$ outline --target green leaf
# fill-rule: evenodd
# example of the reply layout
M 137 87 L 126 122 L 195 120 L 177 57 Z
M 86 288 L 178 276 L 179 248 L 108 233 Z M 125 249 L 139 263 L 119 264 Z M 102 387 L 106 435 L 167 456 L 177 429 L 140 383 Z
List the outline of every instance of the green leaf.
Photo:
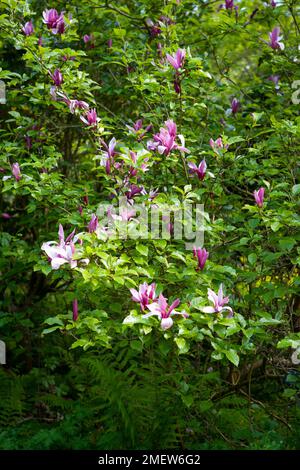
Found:
M 189 349 L 189 345 L 187 343 L 184 338 L 177 337 L 176 336 L 175 341 L 179 350 L 179 354 L 183 354 L 187 353 Z
M 140 244 L 137 244 L 136 246 L 136 250 L 142 255 L 146 257 L 148 256 L 148 247 L 144 245 Z
M 257 259 L 257 255 L 254 253 L 252 253 L 248 255 L 248 260 L 251 265 L 254 265 L 256 263 Z
M 232 349 L 228 350 L 225 350 L 224 352 L 229 361 L 233 363 L 236 367 L 239 365 L 239 357 L 236 351 Z

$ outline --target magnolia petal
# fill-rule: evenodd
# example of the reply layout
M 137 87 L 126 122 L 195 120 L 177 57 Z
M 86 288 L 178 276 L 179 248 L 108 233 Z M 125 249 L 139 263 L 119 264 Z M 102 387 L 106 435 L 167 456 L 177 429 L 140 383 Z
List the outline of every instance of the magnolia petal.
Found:
M 178 68 L 178 64 L 176 60 L 176 59 L 173 58 L 170 54 L 166 54 L 166 58 L 171 65 L 177 70 Z
M 140 301 L 140 297 L 138 291 L 135 289 L 131 288 L 130 291 L 132 295 L 132 300 L 136 302 L 139 302 Z
M 160 317 L 160 315 L 161 317 L 160 312 L 156 312 L 155 311 L 142 315 L 143 318 L 148 318 L 152 316 L 156 316 Z M 148 308 L 150 307 L 149 305 Z
M 173 323 L 173 322 L 172 318 L 168 317 L 169 318 L 163 318 L 161 321 L 161 328 L 164 330 L 166 330 L 172 327 Z
M 215 308 L 208 306 L 207 307 L 202 307 L 201 310 L 203 313 L 215 313 Z
M 233 309 L 231 307 L 227 306 L 226 307 L 222 307 L 221 311 L 226 310 L 228 310 L 230 312 L 228 316 L 230 319 L 233 315 Z
M 62 265 L 68 262 L 65 258 L 56 257 L 51 260 L 51 265 L 52 269 L 56 270 L 60 268 Z

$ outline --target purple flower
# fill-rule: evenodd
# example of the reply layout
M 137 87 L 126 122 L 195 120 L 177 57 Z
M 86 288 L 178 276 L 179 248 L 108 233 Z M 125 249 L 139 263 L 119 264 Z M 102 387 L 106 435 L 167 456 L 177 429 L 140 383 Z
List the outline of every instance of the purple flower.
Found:
M 232 10 L 234 7 L 235 9 L 234 0 L 225 0 L 225 4 L 224 6 L 228 11 L 228 9 Z
M 105 167 L 107 175 L 108 174 L 110 174 L 111 168 L 114 162 L 114 157 L 117 153 L 115 150 L 117 143 L 116 139 L 113 137 L 110 141 L 108 145 L 103 141 L 102 140 L 102 144 L 106 151 L 101 153 L 101 165 Z
M 274 0 L 270 0 L 270 6 L 274 8 L 277 6 L 276 1 Z
M 161 321 L 161 328 L 164 330 L 169 329 L 173 324 L 173 320 L 170 315 L 181 315 L 186 318 L 188 315 L 184 312 L 176 312 L 175 309 L 180 303 L 180 299 L 176 299 L 169 307 L 167 300 L 161 293 L 158 299 L 158 301 L 154 302 L 146 306 L 150 311 L 150 313 L 143 315 L 143 318 L 147 318 L 154 315 L 159 317 Z
M 54 74 L 50 74 L 51 78 L 53 81 L 55 85 L 59 87 L 63 82 L 63 76 L 60 70 L 58 69 L 57 69 L 52 73 Z
M 276 91 L 277 90 L 280 88 L 279 84 L 280 76 L 278 75 L 271 75 L 271 76 L 267 78 L 267 80 L 272 81 L 274 83 L 275 87 Z
M 183 136 L 179 134 L 178 136 L 181 145 L 176 144 L 177 130 L 177 125 L 171 120 L 165 121 L 165 128 L 160 128 L 160 133 L 153 135 L 153 141 L 149 141 L 147 144 L 147 148 L 150 150 L 157 150 L 159 154 L 167 156 L 173 150 L 180 150 L 178 151 L 189 153 L 189 150 L 185 148 L 185 141 Z
M 134 289 L 130 289 L 130 291 L 132 295 L 132 301 L 140 303 L 141 310 L 144 311 L 147 306 L 152 302 L 157 299 L 156 292 L 155 293 L 156 286 L 155 282 L 150 285 L 149 285 L 145 282 L 139 286 L 139 290 Z
M 84 116 L 80 116 L 80 119 L 88 126 L 95 127 L 99 121 L 100 120 L 97 116 L 97 114 L 95 108 L 86 112 Z
M 18 163 L 13 163 L 12 166 L 12 173 L 16 180 L 17 181 L 19 181 L 20 180 L 22 175 L 21 176 L 20 168 Z
M 25 23 L 25 24 L 22 28 L 23 33 L 27 36 L 29 36 L 33 34 L 34 33 L 34 29 L 33 24 L 31 19 L 30 21 Z
M 153 38 L 160 35 L 162 32 L 161 28 L 156 24 L 153 24 L 150 28 L 150 36 Z
M 78 301 L 79 300 L 75 299 L 74 298 L 72 306 L 73 314 L 73 321 L 77 321 L 78 317 Z
M 219 288 L 218 294 L 216 294 L 213 290 L 209 289 L 208 290 L 208 300 L 210 300 L 215 305 L 212 307 L 208 306 L 201 309 L 204 313 L 220 313 L 224 310 L 228 310 L 229 312 L 228 317 L 232 317 L 233 316 L 233 312 L 232 308 L 228 306 L 223 306 L 229 302 L 229 297 L 225 297 L 223 296 L 223 292 L 222 283 Z
M 48 29 L 56 28 L 59 15 L 56 9 L 52 9 L 48 10 L 46 9 L 43 13 L 43 22 L 47 25 Z
M 45 10 L 43 13 L 43 21 L 47 26 L 48 29 L 51 29 L 53 34 L 57 34 L 57 33 L 61 34 L 65 32 L 65 27 L 64 16 L 62 12 L 59 15 L 56 9 L 51 9 L 49 10 Z
M 94 48 L 95 46 L 94 39 L 94 35 L 92 34 L 90 35 L 86 34 L 83 36 L 83 40 L 86 45 L 89 45 L 90 48 Z
M 140 142 L 147 132 L 149 132 L 152 128 L 152 124 L 150 124 L 144 129 L 142 128 L 143 124 L 143 120 L 142 119 L 138 119 L 133 125 L 134 126 L 128 126 L 127 124 L 127 127 L 131 133 L 135 134 L 138 138 L 138 142 L 139 140 Z
M 142 128 L 143 124 L 143 120 L 142 119 L 138 119 L 133 125 L 131 128 L 131 126 L 127 126 L 130 131 L 134 133 L 138 133 Z
M 198 167 L 193 162 L 189 162 L 188 165 L 189 169 L 192 174 L 196 174 L 198 176 L 199 180 L 203 180 L 206 174 L 207 165 L 205 159 L 201 161 Z
M 195 259 L 196 257 L 198 261 L 198 265 L 197 270 L 203 270 L 207 260 L 209 256 L 209 252 L 207 252 L 205 248 L 198 248 L 194 247 L 193 251 Z
M 262 208 L 263 207 L 264 197 L 265 190 L 262 186 L 258 191 L 254 191 L 254 198 L 256 203 L 258 207 Z
M 76 231 L 73 231 L 65 240 L 63 227 L 60 223 L 58 232 L 59 238 L 59 243 L 52 241 L 47 242 L 43 243 L 41 249 L 46 253 L 48 257 L 51 262 L 52 269 L 56 270 L 60 268 L 63 264 L 68 263 L 74 269 L 77 265 L 77 260 L 73 259 L 75 252 L 75 243 L 79 240 L 78 236 L 74 236 Z M 89 259 L 82 259 L 81 261 L 87 264 L 89 263 Z
M 92 37 L 90 35 L 86 34 L 83 36 L 83 40 L 85 44 L 91 41 Z
M 284 50 L 284 44 L 281 42 L 282 36 L 280 36 L 280 29 L 279 27 L 275 27 L 269 34 L 269 41 L 267 44 L 273 49 L 279 49 Z
M 76 100 L 71 100 L 65 97 L 64 100 L 66 104 L 67 104 L 69 108 L 71 113 L 74 114 L 74 112 L 78 109 L 83 109 L 87 110 L 89 109 L 89 105 L 85 102 L 84 101 L 75 99 Z
M 91 233 L 95 232 L 98 226 L 98 219 L 96 215 L 94 214 L 92 214 L 92 217 L 88 225 L 88 229 L 89 233 Z
M 174 68 L 177 72 L 180 68 L 182 68 L 184 63 L 186 54 L 186 50 L 184 49 L 180 49 L 180 47 L 174 55 L 166 54 L 166 58 L 168 61 Z
M 108 48 L 109 49 L 113 48 L 112 47 L 113 42 L 111 38 L 110 39 L 109 38 L 107 42 Z
M 3 219 L 8 220 L 13 217 L 8 213 L 2 213 L 1 216 Z
M 215 141 L 211 138 L 209 142 L 209 143 L 211 147 L 215 153 L 219 153 L 218 149 L 220 149 L 224 148 L 224 145 L 221 137 L 220 137 L 215 140 Z M 225 148 L 228 148 L 228 145 L 226 145 Z
M 167 26 L 174 24 L 175 24 L 175 21 L 168 17 L 164 15 L 162 15 L 159 17 L 159 21 L 163 23 Z
M 240 102 L 235 98 L 234 97 L 231 103 L 231 110 L 233 115 L 234 115 L 239 111 L 240 107 Z
M 130 200 L 136 196 L 140 194 L 145 194 L 145 190 L 143 186 L 140 187 L 134 184 L 131 184 L 128 191 L 125 192 L 125 194 L 128 200 Z

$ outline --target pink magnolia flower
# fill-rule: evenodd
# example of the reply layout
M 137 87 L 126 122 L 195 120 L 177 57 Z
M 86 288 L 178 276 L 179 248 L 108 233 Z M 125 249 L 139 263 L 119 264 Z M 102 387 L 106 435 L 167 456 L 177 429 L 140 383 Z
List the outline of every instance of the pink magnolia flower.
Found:
M 267 44 L 273 49 L 279 49 L 284 50 L 285 45 L 281 42 L 282 36 L 280 36 L 280 29 L 279 27 L 275 27 L 269 34 L 269 41 Z
M 31 19 L 30 21 L 25 23 L 25 24 L 22 28 L 22 32 L 27 36 L 29 36 L 33 34 L 34 33 L 34 29 L 33 24 Z
M 179 134 L 178 137 L 180 141 L 180 145 L 176 142 L 177 132 L 177 127 L 175 123 L 171 120 L 166 120 L 164 128 L 160 128 L 160 132 L 154 135 L 152 141 L 147 142 L 147 148 L 150 150 L 157 150 L 159 154 L 167 156 L 173 150 L 178 150 L 182 152 L 189 153 L 189 150 L 185 148 L 185 141 L 183 135 Z
M 59 15 L 56 9 L 52 9 L 48 10 L 46 9 L 43 13 L 43 21 L 47 26 L 48 29 L 51 29 L 53 34 L 63 34 L 65 30 L 65 25 L 64 16 L 62 12 Z
M 254 191 L 254 198 L 256 203 L 258 207 L 262 208 L 263 207 L 264 197 L 265 190 L 262 186 L 258 191 Z
M 102 144 L 105 150 L 101 155 L 101 159 L 100 164 L 105 167 L 107 175 L 108 173 L 109 175 L 111 171 L 111 167 L 114 163 L 114 158 L 117 153 L 115 150 L 117 143 L 116 139 L 113 137 L 107 145 L 104 141 L 101 141 Z
M 64 99 L 65 102 L 69 107 L 71 113 L 74 114 L 74 112 L 78 109 L 82 109 L 87 110 L 89 109 L 89 105 L 85 102 L 84 101 L 75 99 L 76 100 L 70 100 L 67 98 Z
M 198 261 L 198 265 L 197 270 L 203 270 L 207 260 L 209 256 L 209 252 L 207 252 L 205 248 L 198 248 L 194 247 L 193 252 L 194 256 Z
M 233 115 L 234 115 L 239 111 L 240 107 L 240 102 L 235 98 L 234 97 L 231 103 L 231 110 Z
M 186 50 L 184 49 L 180 49 L 180 47 L 174 55 L 166 54 L 166 58 L 168 61 L 174 68 L 177 72 L 180 68 L 182 68 L 184 63 L 186 54 Z
M 86 34 L 83 36 L 83 40 L 86 45 L 89 45 L 90 48 L 94 48 L 95 46 L 94 39 L 94 35 L 92 34 L 90 35 Z
M 85 113 L 85 115 L 81 115 L 80 118 L 82 122 L 88 126 L 95 127 L 99 121 L 100 120 L 97 116 L 96 109 L 94 108 Z
M 75 299 L 74 298 L 72 306 L 73 314 L 73 321 L 77 321 L 78 317 L 78 301 L 79 300 Z
M 95 232 L 98 227 L 98 217 L 94 214 L 92 214 L 92 217 L 88 225 L 88 229 L 89 233 L 91 233 Z
M 141 141 L 147 132 L 149 132 L 152 128 L 152 124 L 149 124 L 144 130 L 143 127 L 143 121 L 142 119 L 138 119 L 133 125 L 134 126 L 126 126 L 133 135 L 134 133 L 137 137 L 137 141 Z
M 154 315 L 159 317 L 161 321 L 161 328 L 164 330 L 171 328 L 173 324 L 173 320 L 170 315 L 180 315 L 186 318 L 188 314 L 184 312 L 178 312 L 174 310 L 180 303 L 180 299 L 176 299 L 169 307 L 167 300 L 162 294 L 160 294 L 158 300 L 146 306 L 151 312 L 144 315 L 143 314 L 143 318 L 147 318 Z
M 192 162 L 189 162 L 188 165 L 189 169 L 192 174 L 196 174 L 200 181 L 204 179 L 206 174 L 207 166 L 205 159 L 200 162 L 199 166 L 198 166 Z
M 224 148 L 224 145 L 221 137 L 220 137 L 215 140 L 215 141 L 211 138 L 209 142 L 210 145 L 213 150 L 217 153 L 218 153 L 218 149 L 221 148 L 221 149 Z
M 113 220 L 118 221 L 127 222 L 133 219 L 133 218 L 136 214 L 136 211 L 133 209 L 126 207 L 121 207 L 119 211 L 119 215 L 114 214 L 113 215 L 109 209 L 108 212 L 108 216 L 110 216 Z
M 130 289 L 130 291 L 132 295 L 132 301 L 140 303 L 141 310 L 144 311 L 147 306 L 152 302 L 156 300 L 157 298 L 155 290 L 156 289 L 156 285 L 157 284 L 153 283 L 149 285 L 145 282 L 139 286 L 139 290 L 134 289 Z
M 135 196 L 142 194 L 144 195 L 146 194 L 145 190 L 143 186 L 140 186 L 140 187 L 134 184 L 131 184 L 129 187 L 128 191 L 125 192 L 125 194 L 128 200 L 132 200 Z
M 213 307 L 210 306 L 204 307 L 201 310 L 205 313 L 220 313 L 225 310 L 229 311 L 228 317 L 232 317 L 233 316 L 233 312 L 232 308 L 228 306 L 223 306 L 229 302 L 229 297 L 224 297 L 223 294 L 223 289 L 222 284 L 221 284 L 218 291 L 217 295 L 213 290 L 209 289 L 208 290 L 208 300 L 209 300 L 213 303 Z
M 51 78 L 53 81 L 55 85 L 59 87 L 63 82 L 63 76 L 60 70 L 58 69 L 57 69 L 52 73 L 54 74 L 50 74 Z
M 18 163 L 13 163 L 12 166 L 12 173 L 14 177 L 17 180 L 15 181 L 19 181 L 20 180 L 22 175 L 21 174 L 20 167 Z
M 59 243 L 52 241 L 47 242 L 43 243 L 41 248 L 47 255 L 51 261 L 51 265 L 52 269 L 56 270 L 60 268 L 63 264 L 68 263 L 74 269 L 77 265 L 77 260 L 73 259 L 75 252 L 75 243 L 79 240 L 78 236 L 74 236 L 75 234 L 75 229 L 65 240 L 63 227 L 60 223 L 58 232 L 59 238 Z M 89 259 L 82 259 L 81 261 L 87 264 L 89 263 Z
M 126 126 L 131 133 L 138 135 L 140 133 L 138 132 L 142 130 L 143 122 L 143 120 L 141 119 L 139 119 L 131 126 L 128 125 Z
M 91 41 L 91 36 L 87 34 L 86 33 L 83 37 L 83 40 L 85 44 Z

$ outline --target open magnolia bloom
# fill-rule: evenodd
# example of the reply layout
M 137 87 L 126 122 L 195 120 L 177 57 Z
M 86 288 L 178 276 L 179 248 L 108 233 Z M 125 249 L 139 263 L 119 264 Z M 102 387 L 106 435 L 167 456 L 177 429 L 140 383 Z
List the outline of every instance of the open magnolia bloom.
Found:
M 160 132 L 152 136 L 154 140 L 148 141 L 147 146 L 148 150 L 158 151 L 158 153 L 165 156 L 169 155 L 172 150 L 178 150 L 186 153 L 190 153 L 188 149 L 185 146 L 185 140 L 182 134 L 177 134 L 177 125 L 171 120 L 167 120 L 169 121 L 165 121 L 165 127 L 160 128 Z M 176 140 L 178 136 L 180 143 L 179 145 Z
M 183 67 L 185 59 L 186 54 L 186 50 L 185 49 L 181 49 L 179 48 L 173 55 L 167 54 L 166 53 L 166 58 L 167 60 L 172 66 L 176 71 Z
M 275 27 L 269 34 L 269 41 L 267 44 L 273 49 L 279 49 L 284 50 L 285 47 L 283 42 L 280 40 L 282 40 L 282 36 L 280 36 L 280 27 Z
M 164 330 L 171 328 L 173 324 L 173 320 L 170 315 L 180 315 L 186 318 L 189 316 L 186 312 L 178 312 L 174 310 L 180 303 L 180 299 L 176 299 L 169 307 L 167 300 L 162 294 L 160 294 L 158 300 L 147 306 L 150 311 L 151 312 L 144 315 L 143 314 L 143 318 L 147 318 L 154 315 L 159 317 L 161 321 L 161 328 Z
M 132 295 L 132 301 L 140 303 L 141 309 L 144 311 L 147 306 L 152 302 L 157 299 L 156 293 L 155 292 L 156 286 L 155 282 L 150 285 L 149 285 L 145 282 L 139 286 L 139 292 L 135 289 L 130 289 L 130 291 Z
M 44 242 L 41 248 L 46 253 L 48 257 L 51 262 L 52 269 L 56 270 L 60 268 L 63 264 L 67 263 L 73 268 L 77 267 L 78 260 L 74 259 L 74 255 L 76 251 L 75 244 L 79 239 L 79 235 L 75 236 L 75 230 L 65 240 L 63 227 L 60 223 L 58 232 L 59 238 L 59 244 L 55 241 Z M 81 261 L 87 264 L 89 263 L 89 259 L 82 259 Z
M 233 316 L 233 312 L 232 308 L 228 306 L 223 306 L 229 302 L 229 297 L 224 297 L 223 294 L 223 288 L 221 283 L 217 295 L 212 289 L 208 289 L 208 300 L 210 300 L 214 304 L 213 308 L 212 306 L 203 307 L 201 310 L 205 313 L 220 313 L 225 310 L 229 311 L 228 317 L 230 318 Z

